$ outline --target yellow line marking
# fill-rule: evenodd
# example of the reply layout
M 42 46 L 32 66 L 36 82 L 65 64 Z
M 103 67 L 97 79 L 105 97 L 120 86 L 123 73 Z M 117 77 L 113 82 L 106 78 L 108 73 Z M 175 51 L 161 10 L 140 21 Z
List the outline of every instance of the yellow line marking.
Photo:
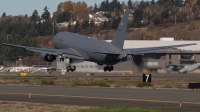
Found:
M 48 94 L 32 94 L 31 92 L 31 96 L 41 96 L 56 97 L 61 97 L 76 98 L 83 98 L 94 99 L 109 100 L 114 100 L 129 101 L 138 101 L 147 102 L 162 103 L 180 103 L 180 101 L 173 101 L 157 100 L 151 100 L 139 99 L 135 99 L 119 98 L 114 98 L 100 97 L 84 96 L 80 96 L 64 95 Z M 28 93 L 12 93 L 0 92 L 0 94 L 4 94 L 15 95 L 28 95 Z M 200 106 L 200 102 L 185 102 L 181 101 L 183 105 L 184 104 L 199 104 Z

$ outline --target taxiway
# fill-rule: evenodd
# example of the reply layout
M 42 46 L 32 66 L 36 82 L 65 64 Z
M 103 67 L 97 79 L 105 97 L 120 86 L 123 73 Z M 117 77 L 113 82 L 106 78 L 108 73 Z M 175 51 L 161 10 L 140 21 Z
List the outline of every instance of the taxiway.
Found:
M 200 111 L 200 92 L 197 90 L 177 90 L 155 89 L 149 89 L 117 88 L 99 88 L 77 87 L 60 87 L 38 86 L 0 86 L 0 100 L 21 101 L 29 102 L 46 103 L 59 104 L 80 105 L 103 106 L 109 105 L 122 106 L 135 106 L 144 107 L 159 108 L 172 110 L 183 111 Z M 31 98 L 27 98 L 29 93 L 31 93 Z M 180 101 L 181 103 L 181 108 L 180 105 Z

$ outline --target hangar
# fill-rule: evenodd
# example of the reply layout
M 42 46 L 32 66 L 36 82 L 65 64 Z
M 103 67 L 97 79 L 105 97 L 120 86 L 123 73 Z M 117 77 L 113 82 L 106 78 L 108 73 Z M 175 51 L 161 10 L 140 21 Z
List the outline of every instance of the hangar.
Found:
M 176 40 L 175 42 L 173 38 L 160 38 L 160 40 L 125 40 L 124 44 L 124 48 L 134 48 L 153 47 L 161 46 L 176 45 L 181 44 L 196 43 L 197 45 L 190 46 L 184 47 L 180 47 L 177 49 L 167 50 L 169 51 L 147 54 L 143 55 L 135 56 L 134 60 L 132 60 L 114 65 L 115 71 L 132 71 L 137 72 L 141 70 L 141 68 L 145 68 L 156 71 L 163 68 L 167 64 L 190 64 L 200 62 L 200 41 L 194 41 Z M 77 72 L 83 71 L 84 72 L 103 72 L 103 67 L 99 66 L 97 68 L 97 64 L 89 62 L 81 62 L 79 63 L 73 63 L 77 66 Z M 58 60 L 52 63 L 53 67 L 59 69 L 66 68 L 67 62 L 66 60 L 65 64 L 61 62 L 60 62 Z M 108 43 L 111 40 L 107 40 Z

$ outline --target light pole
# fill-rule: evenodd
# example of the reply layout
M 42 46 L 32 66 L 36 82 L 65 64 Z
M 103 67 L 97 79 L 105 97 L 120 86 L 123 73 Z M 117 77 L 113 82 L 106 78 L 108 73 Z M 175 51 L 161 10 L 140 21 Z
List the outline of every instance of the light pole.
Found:
M 177 18 L 175 14 L 175 31 L 174 29 L 175 33 L 175 41 L 176 39 L 176 30 L 175 32 L 176 28 L 176 20 Z
M 53 27 L 53 37 L 54 35 L 54 23 L 52 23 Z

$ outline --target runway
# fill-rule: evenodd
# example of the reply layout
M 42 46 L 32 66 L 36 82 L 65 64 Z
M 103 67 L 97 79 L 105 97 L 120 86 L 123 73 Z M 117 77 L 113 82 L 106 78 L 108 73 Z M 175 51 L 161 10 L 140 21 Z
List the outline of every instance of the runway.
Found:
M 37 86 L 0 86 L 0 100 L 20 101 L 31 102 L 45 103 L 60 104 L 79 105 L 104 106 L 108 105 L 123 106 L 130 106 L 149 107 L 167 109 L 171 110 L 184 111 L 200 111 L 200 91 L 190 90 L 175 90 L 153 89 L 136 89 L 128 88 L 130 89 L 122 88 L 99 88 L 77 87 L 59 87 Z M 31 94 L 31 98 L 28 98 L 28 93 L 30 92 Z M 182 103 L 182 107 L 180 107 L 180 100 Z

